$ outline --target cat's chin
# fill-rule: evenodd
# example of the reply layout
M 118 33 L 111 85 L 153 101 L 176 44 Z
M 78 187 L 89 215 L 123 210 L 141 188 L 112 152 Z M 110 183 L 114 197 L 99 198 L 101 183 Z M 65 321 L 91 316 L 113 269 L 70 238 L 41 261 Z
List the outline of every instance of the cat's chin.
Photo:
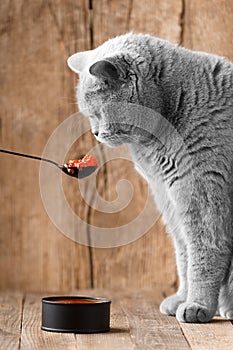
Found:
M 96 139 L 101 143 L 104 143 L 105 144 L 109 147 L 116 147 L 121 145 L 125 142 L 121 142 L 118 140 L 119 141 L 114 140 L 116 141 L 112 140 L 108 140 L 99 138 L 100 139 Z

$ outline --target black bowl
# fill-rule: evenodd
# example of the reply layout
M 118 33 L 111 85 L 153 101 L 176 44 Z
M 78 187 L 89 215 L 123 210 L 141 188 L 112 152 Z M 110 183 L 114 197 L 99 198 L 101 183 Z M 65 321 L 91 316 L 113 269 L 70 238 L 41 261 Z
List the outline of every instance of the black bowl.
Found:
M 41 329 L 46 331 L 76 333 L 91 333 L 106 332 L 110 330 L 110 307 L 111 301 L 106 298 L 97 298 L 82 296 L 52 296 L 50 297 L 46 297 L 42 299 L 42 325 Z

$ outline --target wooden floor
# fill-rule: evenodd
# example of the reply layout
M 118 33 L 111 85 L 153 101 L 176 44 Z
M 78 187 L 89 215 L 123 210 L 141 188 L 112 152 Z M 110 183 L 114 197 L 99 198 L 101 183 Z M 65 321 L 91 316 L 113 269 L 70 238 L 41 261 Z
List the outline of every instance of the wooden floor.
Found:
M 0 292 L 0 350 L 7 350 L 14 349 L 35 350 L 39 349 L 48 350 L 71 350 L 75 349 L 80 350 L 88 349 L 95 350 L 107 350 L 116 349 L 120 350 L 167 349 L 175 350 L 190 349 L 206 350 L 211 349 L 233 349 L 233 326 L 231 322 L 220 318 L 215 318 L 210 324 L 186 324 L 177 322 L 176 318 L 162 315 L 158 309 L 158 304 L 161 299 L 161 295 L 151 291 L 123 291 L 125 292 L 90 290 L 92 291 L 76 291 L 74 295 L 103 296 L 109 297 L 112 301 L 111 310 L 111 330 L 109 333 L 95 334 L 65 334 L 41 331 L 41 295 L 31 294 L 24 295 L 20 293 L 12 292 Z

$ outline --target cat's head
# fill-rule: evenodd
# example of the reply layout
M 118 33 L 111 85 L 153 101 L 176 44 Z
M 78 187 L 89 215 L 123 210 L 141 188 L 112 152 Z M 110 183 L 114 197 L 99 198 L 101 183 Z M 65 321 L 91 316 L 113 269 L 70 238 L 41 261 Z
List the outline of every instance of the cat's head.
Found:
M 128 109 L 127 113 L 122 114 L 122 105 L 126 105 L 127 103 L 147 106 L 147 102 L 151 99 L 148 92 L 153 79 L 151 79 L 153 67 L 152 68 L 153 61 L 147 43 L 151 36 L 143 35 L 126 34 L 115 38 L 108 41 L 96 49 L 77 53 L 71 56 L 68 60 L 68 64 L 71 69 L 79 74 L 79 82 L 77 92 L 78 103 L 80 111 L 90 119 L 91 127 L 93 133 L 97 139 L 110 145 L 115 145 L 123 143 L 130 143 L 134 137 L 133 132 L 135 122 L 133 113 Z

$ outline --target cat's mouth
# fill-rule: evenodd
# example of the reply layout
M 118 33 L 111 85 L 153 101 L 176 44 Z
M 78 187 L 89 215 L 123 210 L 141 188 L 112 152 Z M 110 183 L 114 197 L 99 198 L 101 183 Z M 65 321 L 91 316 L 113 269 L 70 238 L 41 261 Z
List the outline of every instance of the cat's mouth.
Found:
M 115 146 L 120 145 L 124 143 L 128 143 L 132 140 L 131 139 L 130 135 L 120 130 L 113 133 L 107 132 L 102 132 L 97 135 L 95 134 L 96 139 L 100 142 L 103 143 L 105 143 L 111 146 Z

